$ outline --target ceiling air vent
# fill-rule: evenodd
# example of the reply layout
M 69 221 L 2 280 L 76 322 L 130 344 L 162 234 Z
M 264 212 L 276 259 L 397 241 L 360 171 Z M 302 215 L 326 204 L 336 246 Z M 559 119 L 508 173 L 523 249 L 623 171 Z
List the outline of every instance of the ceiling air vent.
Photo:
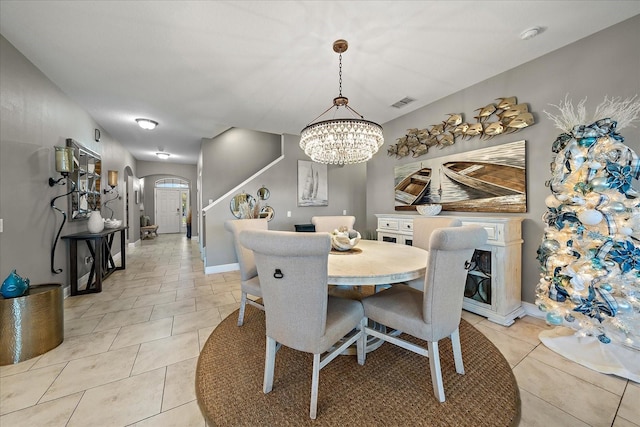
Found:
M 402 99 L 393 104 L 392 103 L 392 107 L 399 108 L 401 108 L 414 101 L 416 100 L 414 98 L 406 97 Z

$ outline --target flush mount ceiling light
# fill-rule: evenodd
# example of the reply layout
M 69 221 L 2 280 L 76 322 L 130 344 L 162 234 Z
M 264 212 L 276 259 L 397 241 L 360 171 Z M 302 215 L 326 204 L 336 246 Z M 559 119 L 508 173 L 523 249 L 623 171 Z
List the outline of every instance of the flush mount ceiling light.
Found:
M 168 159 L 170 156 L 170 154 L 166 152 L 156 152 L 156 156 L 161 159 L 164 160 Z
M 535 37 L 541 32 L 541 28 L 539 27 L 533 27 L 524 31 L 520 34 L 520 38 L 523 40 L 527 40 L 531 39 Z
M 147 130 L 152 130 L 156 128 L 157 125 L 158 127 L 158 122 L 157 122 L 153 120 L 141 118 L 137 118 L 136 121 L 141 128 Z
M 300 147 L 312 160 L 319 163 L 344 165 L 364 162 L 369 160 L 384 143 L 382 127 L 378 124 L 364 119 L 365 118 L 348 105 L 348 99 L 342 95 L 342 53 L 348 49 L 348 41 L 340 39 L 333 43 L 333 50 L 339 54 L 339 96 L 333 99 L 333 104 L 312 122 L 301 131 Z M 342 107 L 359 118 L 335 118 L 330 120 L 316 121 L 335 107 L 336 111 Z

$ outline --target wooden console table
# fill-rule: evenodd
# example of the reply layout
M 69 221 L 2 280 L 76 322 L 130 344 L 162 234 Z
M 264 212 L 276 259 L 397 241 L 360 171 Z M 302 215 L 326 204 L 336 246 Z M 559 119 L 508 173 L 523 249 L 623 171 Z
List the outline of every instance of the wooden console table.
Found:
M 125 230 L 129 227 L 121 227 L 112 229 L 105 229 L 98 233 L 91 233 L 87 231 L 64 236 L 61 239 L 69 240 L 70 256 L 70 292 L 71 296 L 84 294 L 101 292 L 102 288 L 102 281 L 116 270 L 122 270 L 126 268 L 126 254 L 125 249 L 126 245 L 125 236 Z M 78 241 L 85 241 L 93 259 L 86 288 L 82 290 L 78 290 L 78 252 L 77 247 Z M 116 232 L 120 232 L 121 267 L 116 267 L 111 251 L 114 236 Z

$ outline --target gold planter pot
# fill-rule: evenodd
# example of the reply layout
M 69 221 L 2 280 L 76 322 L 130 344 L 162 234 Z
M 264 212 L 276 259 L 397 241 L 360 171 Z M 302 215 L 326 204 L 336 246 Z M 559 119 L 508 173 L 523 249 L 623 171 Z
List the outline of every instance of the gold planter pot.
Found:
M 6 299 L 0 297 L 0 366 L 18 363 L 42 354 L 56 347 L 62 343 L 64 335 L 63 304 L 63 293 L 61 284 L 44 284 L 30 286 L 28 295 L 21 297 Z

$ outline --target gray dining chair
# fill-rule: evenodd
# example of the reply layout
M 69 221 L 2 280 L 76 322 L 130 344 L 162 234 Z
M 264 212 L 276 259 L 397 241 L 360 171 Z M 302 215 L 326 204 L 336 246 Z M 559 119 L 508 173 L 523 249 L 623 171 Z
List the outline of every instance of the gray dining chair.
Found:
M 244 316 L 246 304 L 249 304 L 261 310 L 264 310 L 263 305 L 247 296 L 251 295 L 256 298 L 262 298 L 262 292 L 253 253 L 252 251 L 242 246 L 238 239 L 239 233 L 243 230 L 268 230 L 268 223 L 266 219 L 238 219 L 225 221 L 225 228 L 232 233 L 236 255 L 238 260 L 241 278 L 241 299 L 237 325 L 242 327 L 244 320 Z
M 487 231 L 478 225 L 457 227 L 439 228 L 433 232 L 430 239 L 427 268 L 425 279 L 424 292 L 405 285 L 396 285 L 366 298 L 362 300 L 366 317 L 370 320 L 421 339 L 427 341 L 427 349 L 387 333 L 365 327 L 365 333 L 429 358 L 431 377 L 435 396 L 441 402 L 445 402 L 445 396 L 441 370 L 438 343 L 442 338 L 451 337 L 456 373 L 465 374 L 459 335 L 459 329 L 467 271 L 475 248 L 485 245 L 487 238 Z
M 425 250 L 429 251 L 429 243 L 431 235 L 436 229 L 446 227 L 458 227 L 463 225 L 459 219 L 445 216 L 441 216 L 439 217 L 418 217 L 413 220 L 413 238 L 412 245 Z M 424 290 L 424 277 L 406 282 L 406 284 L 419 290 Z
M 311 222 L 315 227 L 315 232 L 328 232 L 330 233 L 339 228 L 345 226 L 349 229 L 353 229 L 356 220 L 355 216 L 344 216 L 314 216 L 311 218 Z
M 281 345 L 300 351 L 313 354 L 313 364 L 310 409 L 310 418 L 315 419 L 317 414 L 319 371 L 356 341 L 358 363 L 363 364 L 365 347 L 364 334 L 364 311 L 360 301 L 328 296 L 328 257 L 331 246 L 330 237 L 327 233 L 300 233 L 281 231 L 246 230 L 240 233 L 240 243 L 254 252 L 258 273 L 260 277 L 266 320 L 266 350 L 263 390 L 267 394 L 273 389 L 276 346 Z
M 354 226 L 356 220 L 355 216 L 346 216 L 314 216 L 311 218 L 311 222 L 315 227 L 315 232 L 325 232 L 332 233 L 334 230 L 339 229 L 344 226 L 351 230 Z M 361 287 L 356 288 L 352 286 L 336 285 L 332 285 L 329 291 L 331 295 L 345 298 L 356 299 L 361 299 Z

